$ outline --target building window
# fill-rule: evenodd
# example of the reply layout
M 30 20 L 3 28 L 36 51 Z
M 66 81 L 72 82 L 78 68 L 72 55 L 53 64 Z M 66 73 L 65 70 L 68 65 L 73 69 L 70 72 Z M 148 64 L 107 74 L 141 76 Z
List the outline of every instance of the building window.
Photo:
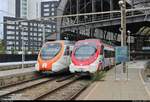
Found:
M 19 42 L 16 42 L 16 45 L 19 45 Z
M 37 36 L 37 33 L 34 33 L 34 36 Z
M 7 21 L 7 24 L 15 24 L 15 22 L 13 21 Z
M 15 27 L 13 26 L 7 26 L 7 29 L 15 29 Z
M 44 12 L 49 12 L 49 9 L 44 9 Z
M 16 47 L 16 50 L 19 50 L 19 47 Z
M 55 18 L 51 18 L 51 20 L 55 20 Z
M 9 46 L 8 45 L 7 50 L 11 50 L 11 46 Z
M 19 40 L 19 37 L 17 35 L 16 40 Z
M 51 15 L 54 15 L 54 12 L 52 12 Z
M 54 7 L 53 9 L 52 7 L 51 11 L 55 11 Z
M 10 39 L 15 39 L 14 36 L 7 36 L 7 39 L 12 40 Z
M 37 40 L 37 38 L 34 38 L 34 40 Z
M 53 26 L 54 30 L 56 27 L 54 24 Z
M 18 33 L 20 32 L 16 32 L 16 35 L 20 34 Z
M 34 28 L 34 31 L 37 31 L 37 28 Z
M 28 25 L 28 23 L 26 22 L 22 22 L 21 25 Z
M 49 13 L 44 13 L 44 16 L 49 16 Z
M 12 31 L 7 31 L 7 34 L 11 34 L 15 32 Z
M 44 7 L 49 7 L 48 3 L 47 5 L 44 5 Z
M 37 40 L 41 41 L 43 39 L 40 38 Z
M 51 7 L 54 7 L 54 4 L 51 4 Z
M 37 26 L 36 22 L 34 25 L 35 26 Z

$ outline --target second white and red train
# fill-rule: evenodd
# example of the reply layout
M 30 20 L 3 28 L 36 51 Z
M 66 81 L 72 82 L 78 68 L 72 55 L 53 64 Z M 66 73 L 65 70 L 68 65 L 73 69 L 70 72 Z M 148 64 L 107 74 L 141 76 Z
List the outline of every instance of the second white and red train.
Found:
M 94 74 L 94 73 L 103 69 L 109 68 L 113 65 L 115 65 L 115 50 L 113 46 L 108 45 L 104 43 L 100 40 L 94 39 L 89 39 L 87 40 L 83 40 L 79 41 L 76 43 L 72 52 L 71 59 L 71 63 L 69 67 L 70 72 L 73 73 L 85 73 Z

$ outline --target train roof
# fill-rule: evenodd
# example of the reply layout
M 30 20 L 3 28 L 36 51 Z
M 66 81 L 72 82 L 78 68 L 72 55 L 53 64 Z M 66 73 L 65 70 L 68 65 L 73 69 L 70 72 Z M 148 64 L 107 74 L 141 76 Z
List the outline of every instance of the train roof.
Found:
M 93 41 L 99 42 L 101 40 L 97 39 L 86 39 L 84 40 L 79 40 L 78 43 L 83 42 L 90 41 L 88 42 Z
M 99 39 L 84 39 L 86 40 L 82 40 L 78 41 L 77 45 L 80 45 L 80 43 L 88 41 L 87 42 L 93 41 L 98 42 L 99 42 L 100 45 L 103 45 L 105 50 L 112 50 L 113 51 L 114 50 L 114 46 L 107 43 Z
M 74 45 L 76 43 L 74 41 L 64 40 L 58 40 L 54 41 L 49 41 L 45 43 L 54 43 L 59 42 L 57 43 L 61 42 L 64 42 L 65 45 Z

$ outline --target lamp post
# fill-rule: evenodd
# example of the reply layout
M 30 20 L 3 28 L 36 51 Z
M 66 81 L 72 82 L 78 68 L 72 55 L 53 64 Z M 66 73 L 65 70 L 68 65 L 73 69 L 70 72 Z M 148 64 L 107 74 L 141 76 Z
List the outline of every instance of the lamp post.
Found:
M 21 24 L 19 27 L 21 30 L 22 43 L 22 70 L 24 67 L 24 63 L 25 59 L 24 54 L 25 54 L 24 51 L 25 53 L 24 49 L 25 51 L 24 46 L 24 31 L 26 28 L 21 26 Z
M 132 33 L 128 30 L 127 32 L 129 37 L 129 43 L 128 41 L 129 47 L 129 62 L 131 58 L 130 56 L 130 52 L 131 48 L 130 47 L 131 39 L 130 34 Z
M 126 46 L 126 0 L 120 0 L 119 3 L 119 5 L 121 9 L 121 46 L 124 47 Z M 122 64 L 123 68 L 123 72 L 126 73 L 126 64 L 124 61 Z
M 43 30 L 43 46 L 45 43 L 45 25 L 44 23 Z

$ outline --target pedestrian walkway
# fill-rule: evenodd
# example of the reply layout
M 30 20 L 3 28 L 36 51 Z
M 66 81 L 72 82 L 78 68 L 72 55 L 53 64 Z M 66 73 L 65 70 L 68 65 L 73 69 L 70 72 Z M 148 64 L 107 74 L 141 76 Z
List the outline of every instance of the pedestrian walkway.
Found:
M 96 82 L 92 85 L 84 92 L 77 98 L 80 100 L 150 100 L 150 92 L 144 83 L 140 72 L 141 70 L 140 66 L 138 66 L 140 62 L 141 61 L 134 63 L 128 63 L 128 68 L 129 66 L 128 73 L 129 71 L 128 78 L 130 80 L 127 80 L 127 74 L 117 73 L 116 73 L 117 75 L 115 77 L 115 68 L 112 69 L 107 73 L 105 79 L 104 77 L 104 81 L 100 81 Z M 123 66 L 119 65 L 116 67 L 116 71 L 120 72 L 118 70 L 122 69 L 122 67 Z M 134 66 L 136 67 L 133 67 L 133 64 L 138 64 Z M 120 77 L 119 74 L 122 76 L 124 77 Z M 145 64 L 142 61 L 143 65 Z

